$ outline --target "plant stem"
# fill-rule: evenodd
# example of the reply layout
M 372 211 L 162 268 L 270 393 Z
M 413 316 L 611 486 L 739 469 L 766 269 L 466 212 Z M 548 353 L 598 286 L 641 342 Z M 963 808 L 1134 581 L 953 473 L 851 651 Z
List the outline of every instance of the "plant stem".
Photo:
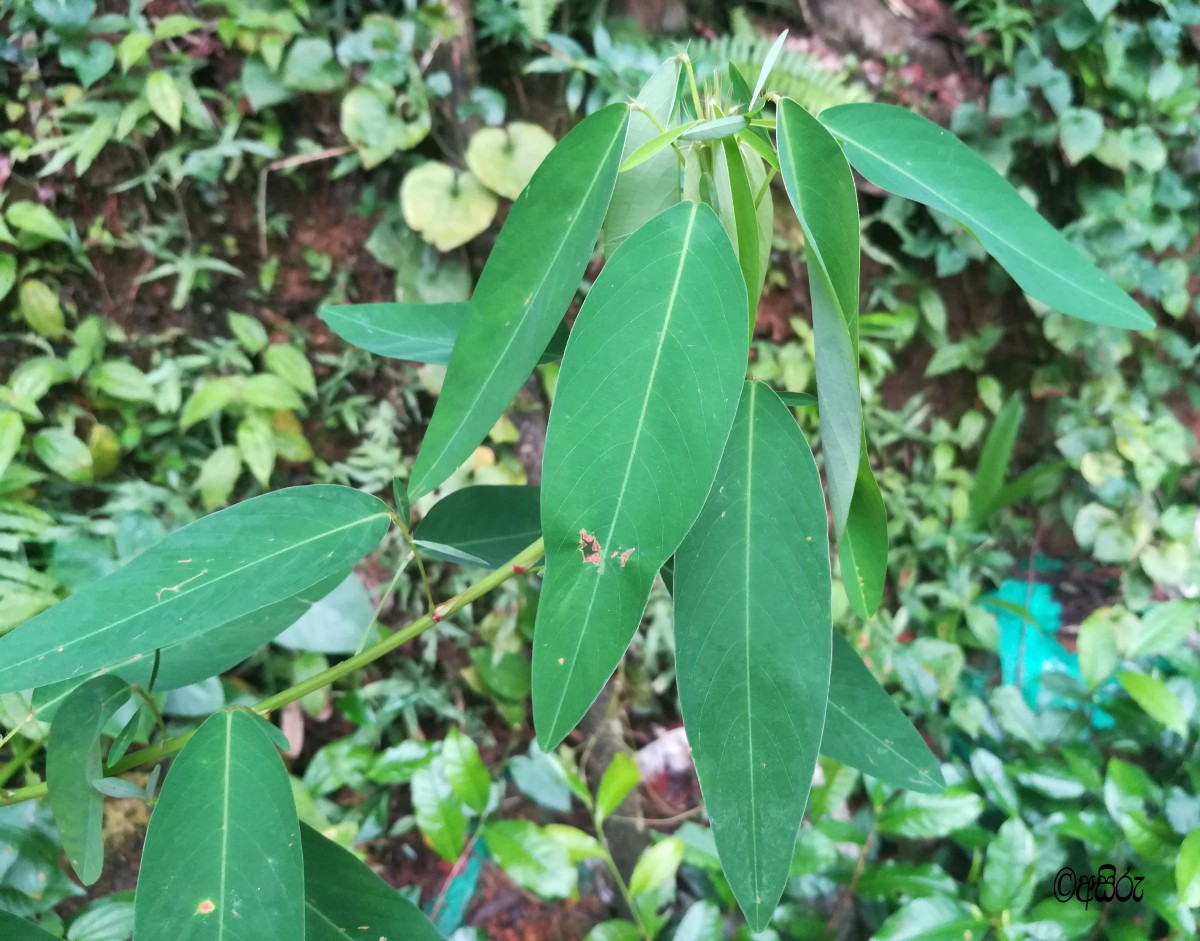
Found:
M 26 740 L 23 745 L 19 744 L 13 747 L 13 759 L 0 769 L 0 788 L 21 768 L 25 765 L 40 743 L 32 740 Z
M 540 538 L 507 563 L 430 612 L 364 651 L 282 691 L 260 701 L 253 708 L 264 717 L 288 704 L 337 681 L 386 655 L 419 635 L 443 619 L 497 588 L 519 571 L 524 572 L 544 555 L 544 542 Z M 116 775 L 136 767 L 156 762 L 182 749 L 194 732 L 187 732 L 125 756 L 122 760 L 106 770 L 106 776 Z M 15 790 L 0 792 L 0 807 L 42 797 L 47 793 L 46 785 L 42 783 Z
M 653 937 L 645 925 L 632 895 L 613 858 L 606 839 L 601 822 L 596 819 L 595 828 L 605 852 L 604 860 L 611 875 L 627 906 L 636 923 L 642 938 L 646 941 L 652 941 Z

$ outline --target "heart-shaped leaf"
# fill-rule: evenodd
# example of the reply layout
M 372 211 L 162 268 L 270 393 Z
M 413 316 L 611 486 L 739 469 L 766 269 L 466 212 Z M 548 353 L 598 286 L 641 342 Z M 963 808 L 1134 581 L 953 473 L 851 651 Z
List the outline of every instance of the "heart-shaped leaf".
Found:
M 466 165 L 481 183 L 502 196 L 512 200 L 517 199 L 528 184 L 540 164 L 553 149 L 556 142 L 552 135 L 538 125 L 515 121 L 504 128 L 484 127 L 472 134 L 465 156 Z
M 400 198 L 405 221 L 427 241 L 443 252 L 459 247 L 482 233 L 492 222 L 498 206 L 496 196 L 469 172 L 457 172 L 447 164 L 431 160 L 408 172 L 401 185 Z

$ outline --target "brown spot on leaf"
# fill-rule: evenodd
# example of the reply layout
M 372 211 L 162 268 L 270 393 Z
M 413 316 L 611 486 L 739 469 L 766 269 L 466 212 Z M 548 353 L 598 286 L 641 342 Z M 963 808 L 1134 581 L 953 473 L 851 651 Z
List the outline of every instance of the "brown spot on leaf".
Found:
M 212 913 L 217 908 L 211 899 L 204 899 L 198 906 L 196 910 L 196 914 L 205 915 Z

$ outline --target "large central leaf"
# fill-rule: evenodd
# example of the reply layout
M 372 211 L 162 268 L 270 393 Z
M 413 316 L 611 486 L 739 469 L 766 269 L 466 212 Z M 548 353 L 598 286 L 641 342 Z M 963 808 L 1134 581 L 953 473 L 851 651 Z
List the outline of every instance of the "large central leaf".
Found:
M 981 157 L 948 131 L 905 108 L 877 103 L 854 103 L 824 110 L 820 119 L 844 145 L 847 158 L 870 182 L 898 195 L 917 201 L 948 215 L 965 225 L 1024 291 L 1065 314 L 1102 325 L 1136 329 L 1152 328 L 1154 320 L 1045 220 Z
M 512 208 L 478 281 L 468 317 L 456 339 L 441 393 L 412 472 L 408 490 L 413 499 L 431 491 L 465 461 L 495 423 L 545 351 L 574 294 L 594 248 L 613 191 L 629 119 L 629 107 L 617 103 L 592 114 L 569 133 L 544 160 Z
M 568 342 L 547 432 L 542 493 L 542 522 L 546 548 L 546 573 L 534 636 L 533 707 L 539 742 L 545 751 L 558 744 L 583 715 L 619 662 L 640 621 L 654 577 L 693 524 L 710 489 L 736 410 L 749 345 L 745 325 L 746 290 L 732 245 L 714 212 L 707 206 L 685 202 L 663 212 L 622 243 L 588 295 Z
M 22 690 L 76 677 L 185 640 L 299 594 L 332 573 L 343 572 L 377 545 L 390 523 L 386 505 L 373 496 L 345 487 L 314 486 L 285 489 L 246 501 L 178 529 L 118 571 L 88 586 L 0 639 L 0 693 Z
M 677 685 L 687 733 L 721 861 L 735 895 L 753 929 L 765 928 L 786 882 L 822 736 L 829 693 L 832 642 L 830 570 L 825 502 L 815 460 L 789 410 L 768 387 L 746 382 L 734 427 L 713 488 L 698 521 L 676 553 L 674 585 Z

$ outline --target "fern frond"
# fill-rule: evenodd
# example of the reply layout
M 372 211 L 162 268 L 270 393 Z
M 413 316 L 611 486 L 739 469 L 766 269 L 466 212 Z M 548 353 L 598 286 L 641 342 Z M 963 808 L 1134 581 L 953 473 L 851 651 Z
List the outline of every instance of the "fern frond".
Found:
M 562 0 L 517 0 L 517 6 L 525 26 L 532 38 L 536 40 L 543 40 L 549 31 L 550 21 Z
M 766 90 L 793 99 L 814 114 L 834 105 L 866 100 L 870 97 L 865 90 L 850 83 L 846 77 L 827 71 L 814 56 L 785 48 L 778 57 L 766 83 Z M 694 60 L 706 69 L 721 69 L 726 62 L 732 62 L 749 80 L 758 75 L 774 41 L 774 37 L 755 36 L 738 29 L 732 34 L 693 44 L 690 51 Z

